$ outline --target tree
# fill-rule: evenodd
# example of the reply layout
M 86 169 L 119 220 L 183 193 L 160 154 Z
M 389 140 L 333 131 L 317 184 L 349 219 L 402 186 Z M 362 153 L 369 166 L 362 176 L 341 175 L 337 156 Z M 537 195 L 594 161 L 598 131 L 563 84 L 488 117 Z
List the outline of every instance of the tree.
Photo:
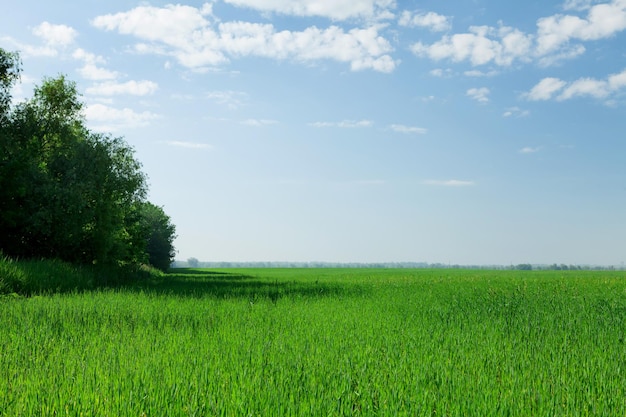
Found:
M 141 215 L 140 213 L 142 227 L 146 234 L 146 252 L 149 264 L 165 272 L 169 268 L 175 257 L 175 252 L 173 242 L 176 236 L 175 231 L 175 226 L 171 223 L 171 219 L 165 213 L 162 208 L 149 202 L 141 204 Z
M 3 248 L 5 253 L 25 257 L 60 258 L 71 262 L 92 263 L 132 263 L 143 257 L 145 246 L 132 244 L 139 219 L 134 206 L 145 200 L 146 181 L 132 149 L 120 138 L 112 138 L 106 135 L 91 133 L 85 126 L 81 111 L 82 107 L 75 84 L 62 76 L 45 79 L 41 86 L 36 87 L 34 97 L 11 110 L 7 124 L 7 132 L 0 146 L 3 152 L 3 163 L 0 169 L 0 179 L 4 192 L 0 204 L 4 216 L 0 223 L 0 231 L 4 236 Z
M 122 138 L 90 132 L 86 127 L 82 111 L 83 106 L 75 84 L 62 75 L 55 78 L 45 78 L 42 84 L 36 87 L 32 99 L 12 107 L 10 89 L 18 78 L 21 70 L 19 56 L 0 49 L 0 248 L 6 255 L 21 257 L 58 258 L 72 262 L 96 264 L 138 264 L 148 262 L 160 269 L 167 269 L 174 256 L 173 241 L 175 237 L 175 227 L 161 208 L 146 202 L 146 179 L 132 149 Z
M 161 238 L 171 246 L 166 255 L 156 255 L 159 245 L 153 244 L 154 259 L 161 259 L 161 266 L 173 250 L 171 245 L 175 229 L 163 211 L 157 207 L 145 208 L 146 179 L 132 149 L 123 139 L 90 132 L 85 125 L 80 98 L 75 84 L 62 76 L 47 78 L 35 90 L 33 98 L 11 108 L 10 90 L 21 72 L 19 56 L 0 50 L 0 189 L 0 249 L 9 256 L 58 258 L 72 262 L 89 263 L 123 264 L 147 262 L 151 256 L 147 251 L 149 242 Z M 149 240 L 145 231 L 153 229 L 155 234 Z M 151 222 L 147 229 L 146 221 Z
M 198 259 L 194 257 L 191 257 L 187 259 L 188 267 L 193 268 L 198 268 L 199 266 L 199 261 Z
M 23 192 L 15 178 L 19 173 L 18 167 L 20 166 L 18 159 L 14 154 L 14 141 L 10 124 L 11 89 L 18 79 L 21 72 L 21 66 L 18 54 L 8 52 L 0 47 L 0 236 L 5 240 L 7 226 L 13 225 L 15 221 L 14 216 L 19 210 L 13 194 Z
M 11 112 L 9 123 L 10 135 L 6 136 L 2 147 L 6 158 L 6 174 L 1 176 L 10 183 L 4 198 L 3 210 L 9 215 L 3 225 L 9 251 L 22 256 L 57 257 L 70 260 L 82 245 L 80 239 L 81 219 L 89 214 L 82 201 L 86 197 L 84 191 L 89 188 L 83 181 L 91 170 L 92 148 L 84 141 L 88 131 L 82 126 L 80 111 L 82 106 L 78 101 L 75 84 L 66 81 L 63 76 L 53 80 L 45 80 L 41 87 L 37 87 L 33 99 L 19 105 Z

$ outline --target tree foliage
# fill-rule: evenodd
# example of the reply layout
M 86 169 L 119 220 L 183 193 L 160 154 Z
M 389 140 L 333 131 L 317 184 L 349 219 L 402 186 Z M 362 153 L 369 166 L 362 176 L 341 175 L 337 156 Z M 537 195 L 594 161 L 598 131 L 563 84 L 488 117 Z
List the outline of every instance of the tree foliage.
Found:
M 149 264 L 163 271 L 167 270 L 174 260 L 175 252 L 173 242 L 176 236 L 175 231 L 175 226 L 171 223 L 171 219 L 166 215 L 163 209 L 149 202 L 141 204 L 141 218 L 143 229 L 146 232 L 147 242 L 146 252 L 148 256 L 148 260 Z
M 18 56 L 0 49 L 0 188 L 0 248 L 6 255 L 33 258 L 56 258 L 81 263 L 122 264 L 146 262 L 149 258 L 147 251 L 150 231 L 144 228 L 154 225 L 141 217 L 146 215 L 146 179 L 131 147 L 122 139 L 92 132 L 87 129 L 81 112 L 83 107 L 75 84 L 62 76 L 44 79 L 42 84 L 36 88 L 32 99 L 12 107 L 10 92 L 21 71 Z
M 5 51 L 0 47 L 0 118 L 4 118 L 8 111 L 10 105 L 11 99 L 10 91 L 12 87 L 19 78 L 21 71 L 21 63 L 18 54 Z

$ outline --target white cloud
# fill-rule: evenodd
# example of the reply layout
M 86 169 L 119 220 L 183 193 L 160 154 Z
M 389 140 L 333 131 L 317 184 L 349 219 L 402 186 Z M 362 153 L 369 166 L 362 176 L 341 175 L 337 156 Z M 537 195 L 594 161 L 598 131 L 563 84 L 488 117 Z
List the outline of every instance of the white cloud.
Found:
M 515 28 L 501 25 L 497 27 L 483 26 L 471 26 L 467 32 L 444 36 L 437 42 L 430 44 L 417 42 L 410 48 L 416 55 L 429 58 L 436 61 L 446 59 L 456 62 L 468 61 L 475 66 L 490 64 L 508 66 L 516 61 L 527 62 L 535 60 L 541 65 L 547 66 L 566 59 L 571 59 L 585 53 L 585 47 L 579 43 L 608 38 L 626 29 L 626 0 L 613 0 L 607 3 L 595 4 L 586 0 L 570 0 L 565 3 L 564 9 L 587 13 L 582 17 L 572 14 L 557 14 L 541 18 L 537 20 L 535 33 L 525 33 Z
M 119 76 L 118 72 L 105 69 L 97 66 L 91 63 L 86 63 L 82 68 L 78 69 L 79 74 L 84 78 L 90 80 L 109 80 L 117 78 Z
M 429 71 L 430 75 L 437 77 L 448 77 L 452 75 L 453 71 L 450 69 L 444 69 L 439 68 Z
M 594 1 L 590 0 L 566 0 L 564 4 L 563 5 L 563 9 L 566 10 L 576 10 L 578 11 L 585 10 L 591 7 L 592 3 L 594 3 Z
M 535 153 L 541 150 L 542 147 L 525 147 L 521 149 L 517 152 L 524 154 L 530 154 Z
M 118 72 L 109 70 L 102 68 L 97 65 L 105 62 L 104 58 L 88 52 L 78 47 L 71 56 L 75 59 L 84 62 L 84 66 L 78 70 L 79 74 L 84 78 L 90 80 L 110 80 L 115 79 L 120 76 Z
M 106 82 L 98 83 L 93 86 L 86 89 L 86 93 L 92 95 L 108 96 L 125 94 L 129 95 L 142 96 L 148 95 L 153 93 L 158 89 L 158 85 L 151 81 L 141 80 L 143 81 L 135 81 L 131 80 L 123 83 L 111 82 Z
M 436 61 L 444 59 L 449 59 L 456 62 L 468 60 L 475 66 L 493 63 L 503 66 L 511 65 L 515 59 L 526 61 L 532 45 L 531 37 L 514 28 L 503 26 L 499 28 L 494 28 L 486 26 L 471 26 L 468 33 L 446 35 L 439 41 L 431 45 L 426 45 L 421 42 L 417 42 L 410 47 L 413 53 L 419 56 L 424 56 Z
M 502 116 L 506 118 L 507 117 L 515 117 L 519 118 L 526 117 L 531 113 L 527 110 L 525 110 L 518 107 L 511 107 L 506 109 Z
M 567 100 L 579 96 L 591 96 L 595 98 L 603 98 L 609 95 L 610 92 L 608 83 L 606 81 L 591 79 L 593 78 L 580 78 L 567 86 L 557 98 L 559 100 Z
M 167 141 L 165 143 L 171 146 L 186 148 L 193 149 L 212 149 L 213 147 L 212 145 L 204 143 L 191 142 L 183 141 Z
M 203 9 L 199 9 L 189 6 L 171 4 L 162 8 L 147 6 L 139 6 L 127 12 L 98 16 L 91 22 L 97 28 L 110 31 L 117 30 L 120 34 L 131 35 L 148 43 L 139 43 L 135 47 L 138 52 L 160 54 L 175 57 L 181 65 L 191 68 L 221 64 L 228 61 L 219 48 L 219 40 L 217 34 L 211 29 L 211 22 L 206 18 L 211 15 Z
M 393 124 L 388 127 L 395 132 L 409 134 L 426 134 L 428 129 L 419 127 L 411 126 L 407 126 L 400 124 Z
M 359 120 L 358 121 L 352 120 L 344 120 L 340 122 L 317 122 L 309 123 L 309 126 L 320 128 L 328 127 L 349 128 L 362 128 L 369 127 L 373 126 L 373 122 L 371 120 L 367 120 Z
M 157 119 L 159 115 L 146 111 L 139 113 L 129 108 L 119 109 L 105 105 L 105 104 L 98 103 L 86 106 L 84 111 L 87 121 L 93 124 L 95 130 L 111 132 L 124 128 L 142 127 L 148 125 L 150 121 Z
M 225 2 L 236 6 L 252 8 L 264 12 L 269 12 L 299 16 L 317 16 L 329 18 L 335 20 L 343 20 L 353 18 L 386 18 L 390 17 L 390 10 L 395 7 L 395 0 L 225 0 Z
M 442 15 L 433 12 L 419 13 L 414 14 L 408 11 L 404 11 L 399 18 L 398 23 L 400 26 L 417 27 L 421 27 L 426 28 L 432 31 L 446 31 L 451 28 L 450 17 Z
M 470 77 L 490 77 L 495 76 L 499 74 L 499 72 L 494 70 L 488 71 L 486 72 L 478 70 L 470 70 L 464 72 L 464 75 Z
M 49 46 L 35 46 L 22 43 L 10 37 L 4 36 L 0 37 L 0 41 L 4 46 L 5 49 L 15 49 L 20 51 L 21 58 L 34 57 L 54 57 L 58 55 L 58 51 L 56 48 Z
M 181 65 L 195 70 L 227 63 L 232 58 L 256 56 L 280 60 L 291 60 L 305 62 L 328 60 L 349 63 L 352 71 L 370 69 L 381 72 L 392 72 L 397 64 L 389 54 L 394 50 L 389 41 L 379 35 L 380 25 L 352 29 L 347 31 L 335 25 L 322 30 L 314 26 L 298 31 L 277 31 L 272 24 L 265 24 L 236 21 L 213 24 L 201 10 L 189 6 L 169 5 L 163 8 L 141 6 L 127 12 L 100 16 L 93 20 L 92 24 L 101 29 L 132 35 L 141 41 L 134 46 L 135 52 L 173 56 Z
M 246 102 L 248 98 L 247 94 L 243 92 L 228 90 L 222 91 L 211 91 L 206 93 L 206 97 L 211 100 L 221 105 L 224 105 L 231 109 L 236 109 L 242 107 Z
M 485 87 L 481 87 L 483 88 L 472 88 L 467 90 L 466 95 L 475 100 L 481 103 L 487 103 L 489 100 L 488 95 L 490 94 L 490 90 Z
M 587 49 L 582 45 L 570 45 L 562 47 L 559 51 L 545 56 L 541 56 L 538 60 L 538 64 L 543 67 L 546 67 L 554 65 L 566 60 L 570 60 L 575 58 L 583 54 Z
M 557 78 L 552 77 L 548 77 L 543 79 L 536 85 L 528 93 L 524 94 L 527 99 L 532 101 L 547 100 L 551 99 L 554 94 L 558 91 L 562 89 L 566 84 L 565 82 Z
M 435 186 L 454 187 L 459 187 L 474 186 L 476 182 L 472 181 L 462 180 L 457 180 L 453 179 L 451 180 L 426 180 L 422 181 L 422 184 L 427 185 Z
M 617 90 L 626 87 L 626 69 L 621 72 L 622 73 L 614 74 L 609 76 L 608 79 L 609 88 L 613 90 Z
M 522 96 L 532 101 L 547 100 L 554 98 L 559 101 L 563 101 L 578 97 L 591 97 L 597 99 L 606 99 L 617 93 L 622 89 L 626 87 L 626 69 L 619 73 L 609 75 L 606 79 L 597 79 L 586 77 L 580 78 L 570 83 L 564 81 L 557 78 L 544 78 L 527 93 Z M 559 91 L 561 93 L 556 95 Z
M 543 55 L 553 51 L 573 40 L 580 40 L 587 41 L 607 38 L 626 29 L 626 0 L 614 0 L 609 3 L 598 4 L 590 7 L 586 18 L 582 18 L 572 15 L 556 15 L 543 18 L 538 20 L 537 25 L 538 29 L 537 34 L 538 54 Z
M 323 30 L 316 27 L 309 27 L 302 31 L 286 31 L 276 32 L 272 25 L 241 22 L 227 22 L 219 25 L 220 37 L 220 44 L 223 50 L 232 56 L 248 56 L 253 55 L 276 59 L 292 59 L 305 62 L 322 60 L 327 59 L 349 63 L 353 71 L 371 69 L 382 72 L 390 72 L 395 69 L 396 63 L 388 54 L 393 49 L 388 41 L 378 34 L 378 28 L 374 26 L 364 29 L 354 28 L 347 32 L 335 25 Z
M 33 34 L 42 39 L 46 45 L 53 47 L 64 47 L 72 44 L 78 35 L 77 31 L 70 27 L 65 25 L 56 25 L 48 22 L 44 22 L 32 29 Z

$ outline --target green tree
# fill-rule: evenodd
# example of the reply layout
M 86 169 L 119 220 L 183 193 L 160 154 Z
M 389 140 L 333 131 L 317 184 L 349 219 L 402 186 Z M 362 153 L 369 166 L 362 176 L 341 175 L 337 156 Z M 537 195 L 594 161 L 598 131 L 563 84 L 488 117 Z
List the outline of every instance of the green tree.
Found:
M 120 138 L 114 138 L 104 135 L 90 135 L 89 140 L 93 149 L 91 180 L 89 186 L 91 191 L 97 191 L 97 195 L 92 194 L 89 202 L 91 215 L 84 227 L 87 245 L 93 252 L 87 257 L 95 262 L 110 263 L 136 263 L 144 260 L 145 245 L 140 235 L 141 219 L 139 207 L 145 201 L 146 189 L 146 179 L 141 170 L 141 165 L 134 157 L 134 151 Z
M 166 215 L 162 208 L 149 202 L 141 204 L 141 220 L 146 239 L 146 252 L 149 264 L 165 272 L 169 268 L 175 257 L 175 251 L 173 243 L 176 236 L 175 227 L 172 223 L 170 217 Z
M 11 115 L 11 140 L 4 145 L 13 182 L 3 198 L 9 200 L 10 224 L 5 222 L 6 237 L 9 247 L 5 252 L 27 257 L 56 257 L 70 261 L 92 263 L 111 263 L 133 259 L 125 245 L 128 208 L 145 196 L 145 180 L 138 163 L 134 160 L 132 150 L 120 139 L 91 133 L 86 129 L 81 112 L 82 107 L 75 84 L 61 76 L 54 79 L 45 79 L 41 86 L 36 87 L 33 99 L 16 106 Z
M 83 107 L 75 84 L 62 76 L 45 80 L 36 89 L 32 99 L 4 112 L 0 142 L 0 187 L 3 191 L 0 197 L 0 233 L 3 237 L 0 247 L 6 253 L 13 256 L 55 258 L 84 263 L 132 263 L 144 257 L 145 245 L 135 243 L 140 220 L 136 206 L 145 199 L 146 181 L 132 149 L 122 139 L 91 133 L 85 126 L 81 111 Z
M 10 224 L 5 223 L 7 230 L 6 237 L 10 243 L 10 251 L 22 256 L 57 257 L 68 259 L 80 248 L 79 234 L 81 217 L 87 214 L 84 208 L 81 178 L 89 167 L 87 162 L 90 149 L 85 142 L 86 130 L 83 126 L 80 112 L 82 105 L 78 102 L 75 84 L 66 81 L 63 76 L 53 80 L 45 80 L 41 87 L 37 87 L 33 99 L 19 105 L 11 112 L 9 125 L 10 133 L 2 146 L 7 160 L 7 172 L 1 177 L 9 179 L 10 185 L 3 196 L 9 206 L 7 212 Z
M 136 264 L 148 262 L 161 269 L 167 269 L 174 255 L 172 244 L 176 230 L 161 208 L 146 202 L 146 179 L 132 149 L 122 138 L 90 132 L 86 127 L 82 111 L 83 106 L 75 84 L 62 75 L 55 78 L 47 78 L 35 89 L 33 98 L 16 106 L 11 106 L 10 90 L 21 72 L 19 56 L 0 49 L 0 222 L 0 249 L 9 256 L 27 257 L 58 258 L 72 262 L 106 264 Z
M 198 259 L 194 257 L 190 257 L 187 261 L 188 267 L 193 268 L 198 268 L 199 266 L 199 261 Z

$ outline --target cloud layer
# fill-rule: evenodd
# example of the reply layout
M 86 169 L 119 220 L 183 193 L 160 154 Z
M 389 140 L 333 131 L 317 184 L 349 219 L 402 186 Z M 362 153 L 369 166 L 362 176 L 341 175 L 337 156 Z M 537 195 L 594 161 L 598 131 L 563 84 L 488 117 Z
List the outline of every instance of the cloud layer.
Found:
M 536 33 L 525 33 L 518 29 L 500 24 L 496 27 L 490 26 L 471 26 L 467 32 L 450 35 L 446 34 L 440 40 L 430 44 L 419 42 L 414 43 L 411 48 L 416 55 L 434 60 L 450 60 L 454 62 L 466 61 L 475 66 L 490 64 L 501 66 L 509 66 L 516 62 L 529 62 L 534 60 L 541 65 L 550 65 L 565 59 L 570 59 L 585 53 L 585 48 L 580 42 L 595 41 L 608 38 L 626 29 L 626 0 L 614 0 L 608 3 L 592 5 L 587 1 L 568 1 L 565 9 L 585 11 L 586 15 L 581 17 L 573 14 L 560 14 L 539 18 L 536 23 Z
M 331 1 L 309 0 L 225 0 L 225 2 L 237 6 L 251 8 L 260 11 L 277 13 L 296 16 L 317 16 L 324 17 L 335 20 L 343 20 L 357 18 L 385 18 L 390 17 L 390 9 L 395 7 L 395 0 L 335 0 Z
M 569 100 L 578 97 L 589 97 L 597 99 L 608 99 L 615 94 L 626 87 L 626 68 L 622 72 L 610 75 L 605 79 L 598 79 L 586 77 L 581 78 L 569 83 L 556 77 L 548 77 L 543 79 L 539 82 L 528 92 L 524 94 L 525 98 L 531 101 L 544 101 L 554 99 L 561 101 Z
M 99 16 L 91 22 L 97 28 L 135 37 L 139 40 L 133 47 L 136 52 L 158 54 L 173 57 L 182 65 L 192 70 L 221 65 L 236 57 L 251 56 L 306 62 L 326 60 L 348 63 L 353 71 L 369 69 L 382 72 L 392 72 L 398 63 L 389 54 L 394 50 L 389 41 L 379 34 L 379 26 L 375 25 L 347 30 L 334 25 L 324 29 L 312 26 L 300 31 L 278 30 L 271 24 L 237 21 L 219 22 L 212 16 L 212 8 L 206 5 L 201 8 L 179 5 L 169 5 L 164 7 L 140 6 L 126 12 Z M 294 6 L 307 8 L 312 2 L 298 2 Z M 362 2 L 364 10 L 378 2 Z M 249 2 L 242 1 L 235 4 L 250 6 Z M 287 10 L 292 10 L 288 3 L 281 3 Z M 259 6 L 270 2 L 253 3 Z

